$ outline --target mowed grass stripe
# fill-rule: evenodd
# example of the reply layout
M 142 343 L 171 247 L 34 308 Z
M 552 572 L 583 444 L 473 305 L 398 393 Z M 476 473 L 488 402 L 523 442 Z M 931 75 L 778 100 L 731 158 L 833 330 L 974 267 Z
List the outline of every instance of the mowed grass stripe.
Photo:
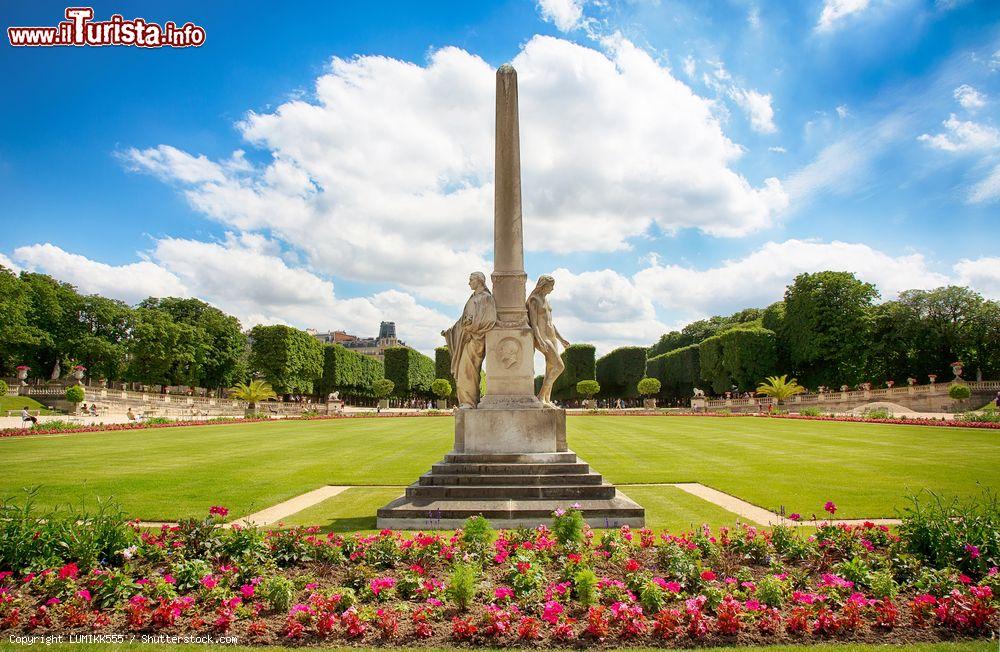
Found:
M 1000 487 L 1000 437 L 994 432 L 972 429 L 784 420 L 756 418 L 630 418 L 628 432 L 623 432 L 615 417 L 589 417 L 571 420 L 570 442 L 575 450 L 613 483 L 633 483 L 697 481 L 769 509 L 785 508 L 806 515 L 820 511 L 826 499 L 839 504 L 838 518 L 890 517 L 907 503 L 907 495 L 925 488 L 952 495 L 976 495 L 981 491 L 978 485 Z
M 38 503 L 48 505 L 112 496 L 133 516 L 148 520 L 165 520 L 202 515 L 213 503 L 228 506 L 236 518 L 324 485 L 407 485 L 451 449 L 453 421 L 447 418 L 366 419 L 274 422 L 80 434 L 58 437 L 0 439 L 0 495 L 7 496 L 39 484 Z M 819 514 L 826 499 L 839 504 L 838 518 L 890 517 L 906 503 L 907 494 L 925 489 L 958 496 L 978 496 L 981 485 L 1000 489 L 1000 434 L 987 430 L 783 420 L 746 417 L 570 417 L 569 445 L 612 483 L 700 482 L 771 510 Z

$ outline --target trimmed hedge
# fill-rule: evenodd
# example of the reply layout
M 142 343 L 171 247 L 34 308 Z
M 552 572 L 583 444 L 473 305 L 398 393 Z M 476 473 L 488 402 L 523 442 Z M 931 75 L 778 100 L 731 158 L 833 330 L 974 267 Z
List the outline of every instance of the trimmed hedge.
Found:
M 456 395 L 456 382 L 451 373 L 451 356 L 450 351 L 447 346 L 443 346 L 435 348 L 435 378 L 447 379 L 453 389 L 451 395 L 454 399 Z
M 693 394 L 693 389 L 701 383 L 699 355 L 699 346 L 694 344 L 648 359 L 646 366 L 646 376 L 659 379 L 661 383 L 661 397 L 668 400 L 678 400 L 687 401 Z
M 734 384 L 741 390 L 752 390 L 765 376 L 778 374 L 777 335 L 771 330 L 756 326 L 747 328 L 735 328 L 702 341 L 699 345 L 700 378 L 707 382 L 705 389 L 711 393 L 722 394 L 730 390 Z
M 323 375 L 316 385 L 317 394 L 324 396 L 336 391 L 346 394 L 367 398 L 375 396 L 375 382 L 384 377 L 384 365 L 379 359 L 356 352 L 337 344 L 324 345 L 324 362 Z
M 322 377 L 324 364 L 323 345 L 315 338 L 304 331 L 283 325 L 274 325 L 270 326 L 258 325 L 251 330 L 250 335 L 252 342 L 249 361 L 251 370 L 260 371 L 278 395 L 299 392 L 309 394 L 313 393 L 314 382 Z
M 384 351 L 385 377 L 394 383 L 393 395 L 402 398 L 409 398 L 414 396 L 429 397 L 431 393 L 431 384 L 435 379 L 435 361 L 413 349 L 406 347 L 390 347 Z
M 563 373 L 558 377 L 553 386 L 552 397 L 561 400 L 582 398 L 576 390 L 577 383 L 582 380 L 596 380 L 595 347 L 589 344 L 573 344 L 562 352 L 561 356 L 565 366 Z
M 647 347 L 630 346 L 618 348 L 603 356 L 596 361 L 596 378 L 601 386 L 601 396 L 612 398 L 633 398 L 637 396 L 637 383 L 645 376 Z

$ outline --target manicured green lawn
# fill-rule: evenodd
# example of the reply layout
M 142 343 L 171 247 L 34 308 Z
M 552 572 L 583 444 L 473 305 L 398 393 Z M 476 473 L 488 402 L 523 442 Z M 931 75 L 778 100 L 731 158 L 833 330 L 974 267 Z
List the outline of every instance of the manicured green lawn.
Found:
M 613 483 L 700 482 L 774 511 L 785 505 L 786 512 L 823 515 L 823 504 L 829 499 L 838 505 L 837 518 L 891 517 L 907 503 L 907 496 L 926 488 L 948 495 L 970 496 L 982 494 L 979 485 L 1000 490 L 1000 432 L 992 430 L 775 419 L 755 417 L 635 417 L 622 422 L 615 417 L 583 417 L 571 420 L 570 445 Z
M 23 487 L 39 486 L 35 501 L 42 506 L 113 496 L 133 516 L 150 521 L 203 515 L 212 504 L 229 506 L 234 516 L 249 513 L 325 484 L 360 485 L 407 485 L 450 449 L 453 420 L 444 417 L 275 422 L 0 439 L 0 496 L 17 495 Z M 668 417 L 578 417 L 569 418 L 569 445 L 610 481 L 620 483 L 701 482 L 762 506 L 809 514 L 820 511 L 826 499 L 839 504 L 838 517 L 894 516 L 894 508 L 904 506 L 907 494 L 924 488 L 961 496 L 980 495 L 982 486 L 1000 489 L 1000 432 L 954 428 L 860 424 L 754 418 Z M 626 487 L 625 492 L 650 509 L 650 523 L 684 527 L 700 519 L 713 523 L 729 514 L 688 495 L 658 487 Z M 344 514 L 321 510 L 318 515 L 347 524 L 353 519 L 370 518 L 384 495 L 348 494 L 339 502 Z
M 42 414 L 57 414 L 57 412 L 49 409 L 45 406 L 30 397 L 16 396 L 2 396 L 0 399 L 0 416 L 6 416 L 8 411 L 19 411 L 26 407 L 33 412 L 39 409 Z
M 755 652 L 975 652 L 988 652 L 996 649 L 996 641 L 966 641 L 968 642 L 924 643 L 899 646 L 891 645 L 840 644 L 792 645 L 754 647 Z M 45 649 L 62 650 L 80 650 L 86 652 L 151 652 L 167 649 L 179 652 L 221 652 L 225 650 L 236 652 L 259 650 L 287 651 L 309 649 L 300 647 L 259 647 L 214 645 L 173 644 L 169 645 L 134 642 L 125 644 L 103 644 L 59 643 L 45 645 Z M 322 646 L 323 650 L 334 652 L 356 652 L 364 650 L 378 650 L 387 648 L 348 647 Z M 400 646 L 390 649 L 406 651 L 434 652 L 438 650 L 453 650 L 457 648 L 434 648 L 420 647 L 416 648 Z M 3 641 L 0 645 L 0 652 L 11 652 L 24 649 L 25 645 Z M 649 650 L 659 650 L 663 648 L 619 648 L 623 652 L 635 652 Z M 717 652 L 736 649 L 730 648 L 700 648 L 701 652 Z M 487 650 L 492 648 L 474 648 Z

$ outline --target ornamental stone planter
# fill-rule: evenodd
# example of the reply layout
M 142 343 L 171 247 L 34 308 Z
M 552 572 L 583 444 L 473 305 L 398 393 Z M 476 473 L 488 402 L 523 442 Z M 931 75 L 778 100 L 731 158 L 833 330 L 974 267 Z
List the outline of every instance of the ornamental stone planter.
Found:
M 657 398 L 645 398 L 643 401 L 643 405 L 644 409 L 657 409 Z
M 388 399 L 380 399 L 378 402 L 378 406 L 382 409 L 388 409 L 389 407 L 389 403 Z
M 447 399 L 437 399 L 435 402 L 436 408 L 439 410 L 448 410 L 448 403 Z

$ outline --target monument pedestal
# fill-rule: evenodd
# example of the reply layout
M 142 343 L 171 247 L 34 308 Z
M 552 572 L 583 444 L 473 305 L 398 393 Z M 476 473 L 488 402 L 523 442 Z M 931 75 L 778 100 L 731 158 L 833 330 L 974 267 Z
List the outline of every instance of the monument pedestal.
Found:
M 555 510 L 577 505 L 591 527 L 616 528 L 626 524 L 636 528 L 644 525 L 644 509 L 610 484 L 566 447 L 565 411 L 560 409 L 457 409 L 454 450 L 406 489 L 405 494 L 377 511 L 377 526 L 381 529 L 453 529 L 461 526 L 468 517 L 479 515 L 487 517 L 496 528 L 534 527 L 550 521 Z

